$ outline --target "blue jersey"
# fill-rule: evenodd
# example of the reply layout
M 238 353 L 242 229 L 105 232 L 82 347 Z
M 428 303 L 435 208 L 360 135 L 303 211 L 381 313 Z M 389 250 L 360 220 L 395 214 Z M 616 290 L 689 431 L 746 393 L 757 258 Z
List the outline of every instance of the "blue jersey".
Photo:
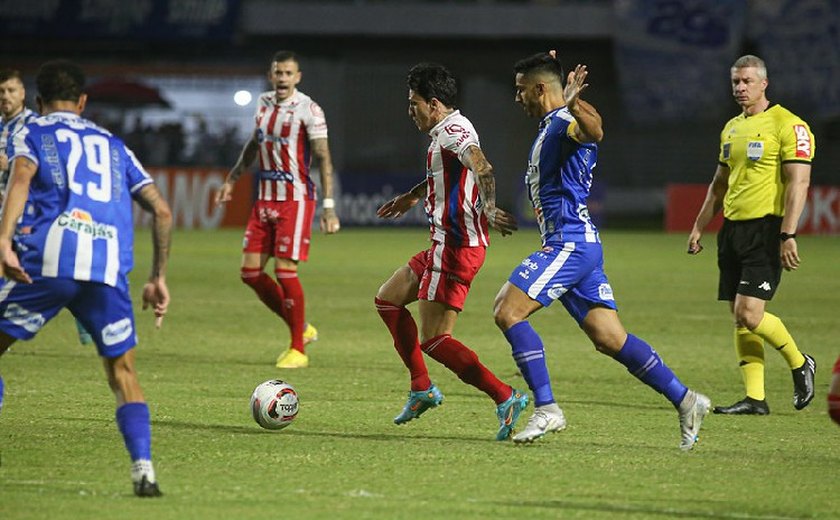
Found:
M 0 145 L 4 154 L 10 157 L 11 153 L 12 136 L 21 128 L 36 118 L 37 114 L 28 108 L 24 108 L 21 112 L 8 120 L 0 121 Z M 8 174 L 7 170 L 0 173 L 4 180 Z
M 538 136 L 531 148 L 525 180 L 529 198 L 533 206 L 544 244 L 567 242 L 599 242 L 598 232 L 590 218 L 587 206 L 587 200 L 593 180 L 593 172 L 597 159 L 597 145 L 593 143 L 580 144 L 571 136 L 576 123 L 566 107 L 562 107 L 547 114 L 540 123 Z
M 88 120 L 69 112 L 57 112 L 35 119 L 15 134 L 9 158 L 25 157 L 37 164 L 37 171 L 31 182 L 25 214 L 26 227 L 19 226 L 15 236 L 15 243 L 22 266 L 29 272 L 39 276 L 97 282 L 128 290 L 127 276 L 133 266 L 133 231 L 132 196 L 153 180 L 122 141 Z

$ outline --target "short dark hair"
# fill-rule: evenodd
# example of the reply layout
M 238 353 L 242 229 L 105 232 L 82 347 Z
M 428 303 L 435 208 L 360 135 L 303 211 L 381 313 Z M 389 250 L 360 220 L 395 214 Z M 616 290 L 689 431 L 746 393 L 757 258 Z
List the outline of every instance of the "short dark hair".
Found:
M 514 66 L 514 73 L 526 75 L 536 72 L 549 74 L 555 76 L 559 79 L 562 85 L 565 79 L 562 65 L 559 59 L 554 57 L 547 53 L 541 52 L 518 61 Z
M 78 101 L 84 89 L 86 80 L 84 74 L 79 66 L 67 60 L 54 60 L 43 63 L 36 76 L 36 83 L 39 96 L 42 102 L 47 103 L 55 101 Z
M 299 60 L 297 55 L 295 52 L 286 50 L 280 50 L 275 53 L 272 58 L 272 63 L 277 62 L 293 61 L 299 64 Z
M 447 108 L 456 108 L 458 92 L 457 80 L 451 72 L 444 66 L 436 63 L 419 63 L 411 68 L 407 76 L 407 87 L 428 101 L 435 97 Z
M 12 79 L 18 79 L 21 83 L 23 82 L 21 74 L 18 70 L 12 69 L 0 69 L 0 83 L 3 83 Z

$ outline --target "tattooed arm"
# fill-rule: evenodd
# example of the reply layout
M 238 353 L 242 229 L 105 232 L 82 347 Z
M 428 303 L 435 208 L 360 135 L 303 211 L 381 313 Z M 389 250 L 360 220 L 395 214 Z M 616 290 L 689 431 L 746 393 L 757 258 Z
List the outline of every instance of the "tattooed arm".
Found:
M 142 208 L 152 214 L 153 218 L 152 232 L 153 250 L 152 267 L 148 282 L 143 286 L 143 310 L 152 306 L 156 319 L 156 327 L 160 327 L 170 301 L 169 293 L 165 278 L 171 244 L 172 215 L 168 204 L 154 184 L 148 184 L 137 193 L 136 199 Z
M 463 156 L 464 165 L 473 172 L 476 176 L 483 205 L 483 212 L 487 217 L 490 225 L 504 236 L 510 234 L 517 229 L 515 217 L 496 206 L 496 197 L 495 180 L 492 167 L 479 146 L 470 146 Z

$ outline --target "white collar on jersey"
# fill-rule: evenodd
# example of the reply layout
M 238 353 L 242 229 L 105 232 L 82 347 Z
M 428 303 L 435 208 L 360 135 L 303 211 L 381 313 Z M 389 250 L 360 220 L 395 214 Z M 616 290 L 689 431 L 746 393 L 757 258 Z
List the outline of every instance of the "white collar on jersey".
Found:
M 455 117 L 456 116 L 460 115 L 460 110 L 456 109 L 445 117 L 428 132 L 431 137 L 435 137 L 447 123 L 447 121 Z
M 276 95 L 275 91 L 271 91 L 270 99 L 273 104 L 277 106 L 283 106 L 299 101 L 300 91 L 295 88 L 291 95 L 282 101 L 278 103 L 276 100 Z

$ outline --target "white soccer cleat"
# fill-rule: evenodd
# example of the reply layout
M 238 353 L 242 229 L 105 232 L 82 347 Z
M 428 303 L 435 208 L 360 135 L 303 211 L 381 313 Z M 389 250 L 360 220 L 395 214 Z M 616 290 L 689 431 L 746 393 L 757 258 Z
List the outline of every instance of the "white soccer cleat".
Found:
M 710 399 L 706 396 L 693 391 L 689 390 L 678 408 L 681 433 L 681 438 L 680 449 L 686 451 L 691 450 L 694 446 L 698 439 L 698 435 L 704 418 L 708 413 L 711 406 Z
M 561 409 L 557 407 L 556 411 L 550 411 L 542 407 L 536 409 L 532 416 L 529 419 L 526 426 L 523 430 L 512 437 L 512 440 L 516 443 L 529 443 L 543 436 L 547 433 L 560 431 L 566 428 L 566 419 Z

